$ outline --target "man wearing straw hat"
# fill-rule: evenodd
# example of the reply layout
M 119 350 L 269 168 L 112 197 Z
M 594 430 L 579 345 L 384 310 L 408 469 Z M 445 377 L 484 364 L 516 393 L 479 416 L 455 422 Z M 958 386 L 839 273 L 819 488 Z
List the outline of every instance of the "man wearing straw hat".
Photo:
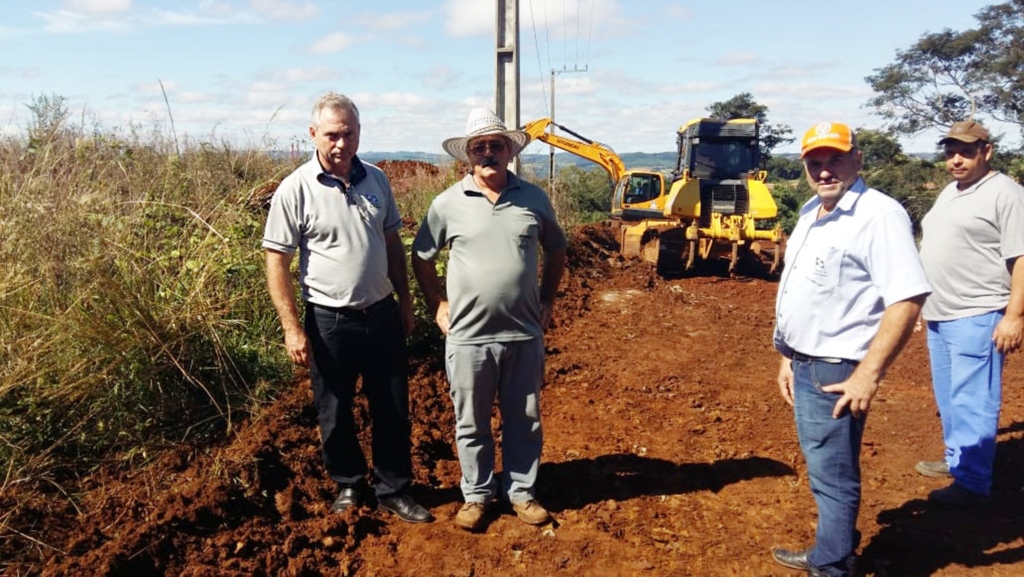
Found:
M 374 489 L 379 507 L 409 522 L 430 522 L 434 518 L 409 495 L 412 473 L 405 338 L 414 326 L 404 250 L 399 234 L 401 219 L 385 173 L 356 157 L 361 129 L 357 106 L 344 95 L 326 93 L 315 103 L 309 132 L 316 147 L 315 156 L 284 179 L 273 196 L 263 241 L 266 254 L 268 289 L 284 331 L 286 350 L 294 363 L 309 367 L 321 435 L 325 469 L 341 490 L 331 509 L 340 513 L 361 504 L 365 498 L 367 465 L 354 429 L 353 398 L 357 378 L 362 375 L 362 391 L 367 398 L 372 422 L 372 446 Z M 299 277 L 305 309 L 304 322 L 300 322 L 289 265 L 297 251 L 300 255 Z
M 471 173 L 433 199 L 412 246 L 412 268 L 446 341 L 446 370 L 455 411 L 457 448 L 462 472 L 461 488 L 465 501 L 454 522 L 470 532 L 482 529 L 495 498 L 501 490 L 520 519 L 535 526 L 549 523 L 552 517 L 534 496 L 543 442 L 540 409 L 540 392 L 544 371 L 544 330 L 549 322 L 557 288 L 564 269 L 566 239 L 547 196 L 540 188 L 520 179 L 506 167 L 530 140 L 523 131 L 509 130 L 495 114 L 483 107 L 470 111 L 465 136 L 445 140 L 442 146 L 451 156 L 470 165 Z M 502 423 L 502 473 L 495 477 L 495 445 L 490 426 L 494 398 L 498 397 Z M 442 248 L 450 250 L 444 291 L 433 262 Z M 543 249 L 543 271 L 538 285 L 539 249 Z
M 921 256 L 929 281 L 935 289 L 927 300 L 921 313 L 926 322 L 934 393 L 941 419 L 945 449 L 943 460 L 918 462 L 914 469 L 924 476 L 952 479 L 951 485 L 929 493 L 929 501 L 943 505 L 970 506 L 989 503 L 1001 400 L 1001 379 L 1005 355 L 1019 349 L 1024 339 L 1024 268 L 1019 257 L 1024 256 L 1024 189 L 1011 178 L 991 168 L 993 149 L 988 131 L 974 119 L 955 123 L 940 143 L 944 151 L 946 167 L 954 181 L 943 190 L 922 222 Z

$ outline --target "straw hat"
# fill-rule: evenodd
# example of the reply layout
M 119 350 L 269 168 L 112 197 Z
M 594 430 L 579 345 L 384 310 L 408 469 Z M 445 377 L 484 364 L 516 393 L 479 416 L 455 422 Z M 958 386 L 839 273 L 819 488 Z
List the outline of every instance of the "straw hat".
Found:
M 443 149 L 452 156 L 464 162 L 470 162 L 467 153 L 467 145 L 470 140 L 484 135 L 498 135 L 505 136 L 509 141 L 512 149 L 511 156 L 516 156 L 531 140 L 525 132 L 518 130 L 508 130 L 502 120 L 489 109 L 480 107 L 470 111 L 466 126 L 466 136 L 446 139 L 442 144 Z

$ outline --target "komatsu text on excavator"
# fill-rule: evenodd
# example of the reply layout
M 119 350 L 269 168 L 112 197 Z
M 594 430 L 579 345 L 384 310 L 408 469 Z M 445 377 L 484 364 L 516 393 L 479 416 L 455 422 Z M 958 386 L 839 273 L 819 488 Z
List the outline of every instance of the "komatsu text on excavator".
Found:
M 777 206 L 765 184 L 766 172 L 759 169 L 758 124 L 754 119 L 721 120 L 701 118 L 686 123 L 677 131 L 678 154 L 670 186 L 666 188 L 664 175 L 655 171 L 629 170 L 609 146 L 588 139 L 545 118 L 528 123 L 524 128 L 531 138 L 591 160 L 604 167 L 614 182 L 611 216 L 619 228 L 619 240 L 623 256 L 639 257 L 656 264 L 662 271 L 691 270 L 697 262 L 723 257 L 729 259 L 729 273 L 735 273 L 740 260 L 754 260 L 765 265 L 768 275 L 774 275 L 779 267 L 783 234 L 777 219 Z M 544 132 L 551 124 L 580 140 Z

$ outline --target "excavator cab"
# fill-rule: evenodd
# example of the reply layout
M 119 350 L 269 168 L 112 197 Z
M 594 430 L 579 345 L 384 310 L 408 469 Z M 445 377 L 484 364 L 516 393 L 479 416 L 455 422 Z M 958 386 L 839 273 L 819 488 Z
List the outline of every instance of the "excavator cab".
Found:
M 639 172 L 629 172 L 617 185 L 615 206 L 624 205 L 637 205 L 648 204 L 663 194 L 663 180 L 661 175 L 657 173 Z

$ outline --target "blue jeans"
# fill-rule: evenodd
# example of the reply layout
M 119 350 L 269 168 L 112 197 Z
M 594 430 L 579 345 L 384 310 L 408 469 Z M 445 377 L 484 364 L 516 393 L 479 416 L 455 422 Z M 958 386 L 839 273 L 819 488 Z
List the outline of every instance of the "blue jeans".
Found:
M 502 459 L 501 484 L 510 503 L 518 503 L 533 499 L 543 444 L 540 409 L 540 389 L 543 378 L 545 357 L 543 338 L 529 340 L 470 345 L 446 344 L 446 369 L 456 417 L 456 441 L 462 476 L 460 485 L 466 502 L 485 503 L 496 497 L 500 487 L 495 475 L 495 445 L 491 428 L 491 414 L 497 396 L 501 415 Z
M 956 482 L 972 492 L 988 495 L 991 489 L 993 464 L 996 450 L 996 439 L 1001 402 L 1001 381 L 1004 357 L 995 347 L 991 337 L 996 326 L 1003 317 L 1002 311 L 947 321 L 928 321 L 928 340 L 934 392 L 942 423 L 945 452 L 945 459 Z
M 860 450 L 866 417 L 854 418 L 847 408 L 838 419 L 832 418 L 832 411 L 841 394 L 823 392 L 821 387 L 842 382 L 850 376 L 856 367 L 856 362 L 846 361 L 836 364 L 817 361 L 793 361 L 792 365 L 794 374 L 795 419 L 800 445 L 806 461 L 810 485 L 818 510 L 818 519 L 815 545 L 807 557 L 809 563 L 831 575 L 846 575 L 847 560 L 855 554 L 859 539 L 856 526 L 860 500 Z
M 330 477 L 342 488 L 361 485 L 365 480 L 367 465 L 356 434 L 353 410 L 353 400 L 357 379 L 362 376 L 362 390 L 367 399 L 372 429 L 373 488 L 379 499 L 405 493 L 411 484 L 412 472 L 405 335 L 397 302 L 391 296 L 375 305 L 371 313 L 355 313 L 306 304 L 305 329 L 312 348 L 310 375 L 321 434 L 324 465 Z

